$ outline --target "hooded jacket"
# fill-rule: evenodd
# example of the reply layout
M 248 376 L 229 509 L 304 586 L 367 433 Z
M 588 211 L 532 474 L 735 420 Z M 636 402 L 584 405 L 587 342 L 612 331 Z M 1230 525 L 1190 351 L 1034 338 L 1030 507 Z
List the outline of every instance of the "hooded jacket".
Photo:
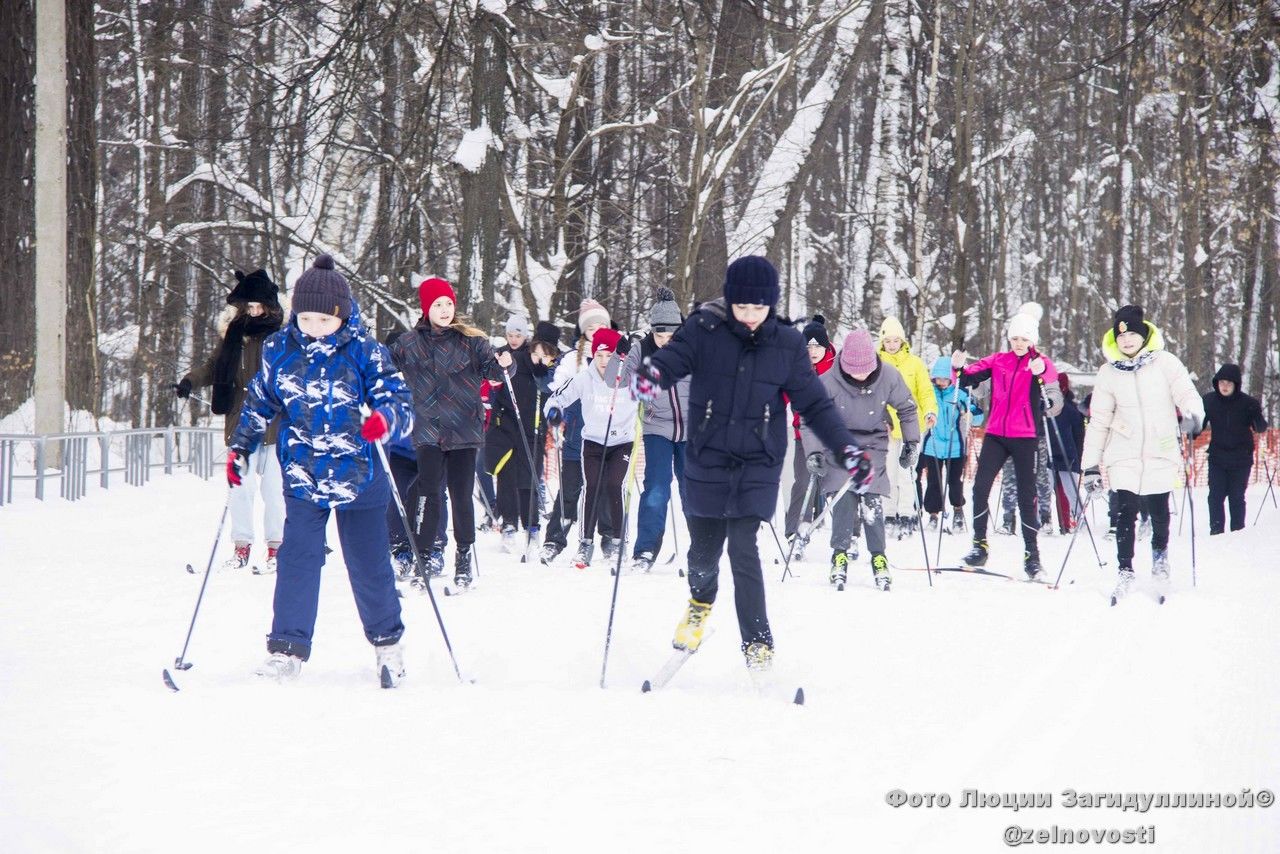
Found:
M 938 411 L 928 371 L 922 360 L 911 352 L 909 344 L 904 337 L 903 343 L 897 352 L 891 354 L 884 351 L 882 343 L 877 354 L 883 362 L 892 366 L 898 371 L 910 392 L 916 405 L 919 433 L 925 431 L 926 417 L 930 414 L 937 415 Z M 890 415 L 892 424 L 891 437 L 896 440 L 902 440 L 902 430 L 896 409 L 890 409 Z
M 413 441 L 415 448 L 426 445 L 438 447 L 445 451 L 469 448 L 477 449 L 483 447 L 485 414 L 480 387 L 482 380 L 501 381 L 502 373 L 489 340 L 480 336 L 469 336 L 451 327 L 437 329 L 425 315 L 414 329 L 398 338 L 390 349 L 412 391 L 415 415 Z
M 1108 329 L 1102 340 L 1103 353 L 1110 360 L 1099 368 L 1091 398 L 1090 416 L 1085 433 L 1081 464 L 1085 470 L 1100 465 L 1106 469 L 1111 488 L 1143 495 L 1172 491 L 1182 473 L 1178 411 L 1203 416 L 1203 404 L 1190 379 L 1187 369 L 1176 356 L 1164 350 L 1162 332 L 1148 321 L 1151 333 L 1139 353 L 1127 359 L 1116 344 L 1114 330 Z
M 867 493 L 889 496 L 891 489 L 886 470 L 887 465 L 899 465 L 898 459 L 886 460 L 890 439 L 890 408 L 895 409 L 903 414 L 906 441 L 919 441 L 920 435 L 913 396 L 898 370 L 881 359 L 866 380 L 859 382 L 838 367 L 821 376 L 820 382 L 831 398 L 842 423 L 853 435 L 858 446 L 870 454 L 874 471 L 874 480 Z M 803 430 L 802 444 L 806 455 L 816 452 L 823 452 L 822 492 L 827 495 L 836 492 L 848 478 L 845 469 L 807 426 Z
M 607 364 L 604 376 L 591 364 L 574 376 L 565 386 L 550 397 L 544 405 L 544 413 L 554 407 L 564 411 L 571 403 L 580 402 L 583 421 L 582 438 L 609 447 L 634 441 L 638 407 L 625 386 L 625 376 L 618 376 L 623 370 L 622 361 L 614 354 Z
M 258 448 L 272 419 L 280 417 L 280 429 L 277 453 L 281 466 L 286 494 L 327 508 L 352 502 L 382 471 L 375 448 L 359 434 L 363 419 L 359 404 L 366 403 L 387 421 L 391 442 L 411 433 L 414 422 L 411 394 L 387 349 L 363 328 L 358 308 L 352 300 L 352 312 L 339 331 L 319 339 L 309 338 L 297 327 L 296 318 L 264 341 L 261 367 L 251 381 L 230 446 L 249 454 Z
M 1242 375 L 1239 367 L 1233 364 L 1224 364 L 1213 377 L 1213 389 L 1202 398 L 1205 415 L 1205 426 L 1211 428 L 1208 456 L 1211 464 L 1228 468 L 1243 468 L 1252 465 L 1254 450 L 1254 432 L 1261 433 L 1267 429 L 1260 402 L 1242 391 Z M 1235 383 L 1235 391 L 1226 398 L 1218 392 L 1217 385 L 1222 378 Z
M 966 435 L 964 425 L 966 411 L 974 417 L 973 423 L 981 423 L 982 412 L 969 393 L 958 386 L 949 357 L 939 357 L 934 363 L 930 373 L 930 377 L 938 418 L 922 447 L 921 453 L 936 459 L 957 459 L 964 454 Z M 937 387 L 931 380 L 950 377 L 953 381 L 945 390 Z
M 722 298 L 701 305 L 678 330 L 671 342 L 651 357 L 651 364 L 659 369 L 663 389 L 690 376 L 688 445 L 685 475 L 686 508 L 690 515 L 713 518 L 771 518 L 776 507 L 780 476 L 788 444 L 783 392 L 824 445 L 837 450 L 853 442 L 853 436 L 841 425 L 838 413 L 811 366 L 801 332 L 779 321 L 773 311 L 754 332 L 733 318 L 726 301 Z
M 497 352 L 509 352 L 514 362 L 507 372 L 511 378 L 510 386 L 506 382 L 506 376 L 489 386 L 489 421 L 485 435 L 485 459 L 487 472 L 496 473 L 503 459 L 508 459 L 504 466 L 514 466 L 517 488 L 526 489 L 530 487 L 531 479 L 530 461 L 525 451 L 525 441 L 536 458 L 535 465 L 540 461 L 538 440 L 542 433 L 541 405 L 544 398 L 541 387 L 533 373 L 533 365 L 528 346 L 523 344 L 520 348 L 501 347 Z M 520 424 L 524 426 L 525 438 L 521 439 Z M 512 401 L 513 393 L 518 407 Z

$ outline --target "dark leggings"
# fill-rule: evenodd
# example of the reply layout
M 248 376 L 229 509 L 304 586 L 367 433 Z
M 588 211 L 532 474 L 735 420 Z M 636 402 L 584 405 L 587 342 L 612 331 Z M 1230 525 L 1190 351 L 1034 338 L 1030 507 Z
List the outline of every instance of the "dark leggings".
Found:
M 1125 490 L 1117 490 L 1117 515 L 1116 538 L 1119 567 L 1131 569 L 1135 548 L 1135 522 L 1141 510 L 1145 510 L 1152 522 L 1152 547 L 1155 552 L 1167 550 L 1170 523 L 1169 492 L 1141 496 Z
M 415 533 L 416 547 L 420 552 L 431 549 L 442 511 L 441 482 L 446 482 L 453 515 L 454 540 L 460 546 L 469 546 L 475 542 L 475 522 L 472 492 L 474 488 L 476 451 L 473 447 L 445 451 L 437 446 L 423 445 L 416 448 L 418 464 L 414 515 L 417 521 Z
M 1038 554 L 1037 534 L 1039 521 L 1036 510 L 1036 458 L 1038 441 L 1035 437 L 1013 438 L 987 434 L 979 455 L 973 489 L 973 528 L 975 541 L 985 539 L 989 514 L 989 500 L 994 478 L 1009 457 L 1013 459 L 1021 528 L 1026 551 Z
M 528 481 L 528 475 L 514 470 L 510 466 L 524 464 L 520 458 L 513 455 L 497 476 L 498 491 L 496 512 L 505 526 L 523 527 L 527 530 L 530 526 L 529 512 L 532 493 L 532 489 L 520 487 L 522 479 Z
M 690 595 L 696 601 L 709 604 L 715 601 L 718 590 L 719 561 L 727 540 L 729 559 L 732 572 L 735 603 L 743 649 L 750 643 L 760 641 L 772 647 L 773 641 L 766 610 L 765 591 L 757 543 L 757 533 L 761 519 L 748 517 L 716 518 L 689 516 L 687 520 L 691 539 L 688 556 Z
M 927 484 L 922 503 L 926 513 L 937 513 L 943 510 L 943 494 L 941 473 L 945 472 L 946 495 L 952 507 L 956 509 L 962 508 L 965 503 L 962 488 L 962 481 L 966 460 L 962 453 L 959 458 L 943 459 L 921 454 L 917 466 L 917 484 L 920 470 L 925 471 Z
M 583 440 L 582 467 L 585 478 L 585 491 L 584 516 L 580 530 L 581 539 L 590 540 L 594 537 L 597 515 L 601 506 L 606 507 L 610 518 L 617 521 L 619 530 L 623 516 L 622 499 L 622 486 L 630 459 L 630 451 L 632 446 L 630 442 L 606 447 L 592 441 Z M 602 455 L 604 460 L 603 483 L 603 494 L 600 494 L 601 466 Z

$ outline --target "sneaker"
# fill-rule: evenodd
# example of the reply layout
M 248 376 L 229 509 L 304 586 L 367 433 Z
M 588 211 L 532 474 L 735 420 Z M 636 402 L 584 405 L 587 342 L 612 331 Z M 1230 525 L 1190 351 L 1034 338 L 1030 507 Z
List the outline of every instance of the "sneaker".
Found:
M 279 683 L 295 680 L 299 676 L 302 662 L 300 658 L 281 652 L 274 652 L 254 671 L 257 676 L 272 679 Z
M 401 546 L 391 553 L 392 565 L 395 571 L 397 579 L 402 581 L 411 579 L 415 575 L 416 567 L 413 551 L 409 547 Z
M 553 542 L 545 542 L 540 552 L 539 558 L 542 564 L 548 565 L 557 558 L 560 553 L 564 550 L 565 546 L 561 544 Z
M 878 589 L 888 592 L 891 584 L 891 579 L 888 562 L 886 556 L 880 553 L 876 553 L 872 557 L 871 563 L 875 582 Z
M 254 568 L 256 574 L 271 574 L 276 572 L 278 563 L 277 558 L 279 550 L 277 546 L 268 546 L 267 551 L 267 556 L 262 569 Z
M 471 586 L 473 580 L 472 569 L 472 546 L 459 544 L 456 549 L 454 583 L 457 588 L 466 588 Z
M 444 564 L 444 557 L 443 550 L 439 548 L 433 548 L 420 555 L 423 564 L 427 575 L 431 577 L 436 577 L 443 574 Z
M 1167 549 L 1165 550 L 1153 550 L 1153 560 L 1152 573 L 1153 579 L 1163 582 L 1167 582 L 1170 577 L 1170 570 Z
M 940 513 L 929 513 L 927 524 L 927 530 L 930 532 L 937 532 L 940 524 Z
M 501 530 L 501 546 L 504 551 L 508 553 L 515 553 L 519 551 L 519 545 L 517 541 L 517 528 L 513 525 L 504 525 Z
M 234 549 L 233 556 L 227 559 L 222 565 L 222 569 L 238 569 L 243 568 L 248 565 L 251 549 L 251 545 L 247 543 L 236 543 Z
M 391 644 L 379 646 L 375 646 L 376 660 L 376 672 L 383 688 L 390 688 L 394 687 L 404 678 L 405 672 L 403 661 L 403 652 L 401 644 L 397 641 Z
M 581 540 L 579 547 L 574 559 L 574 566 L 579 569 L 584 569 L 590 566 L 594 550 L 594 545 L 591 540 Z
M 709 617 L 713 604 L 698 602 L 690 598 L 686 611 L 677 627 L 673 641 L 673 648 L 696 652 L 702 641 L 706 622 Z
M 763 642 L 757 641 L 746 645 L 744 652 L 747 667 L 750 672 L 765 672 L 771 669 L 774 654 L 771 646 Z
M 974 539 L 972 543 L 972 548 L 961 560 L 962 565 L 979 568 L 984 567 L 988 557 L 988 542 L 984 539 Z
M 632 572 L 642 572 L 646 573 L 650 572 L 655 561 L 655 555 L 651 552 L 645 551 L 633 557 L 630 567 Z
M 847 569 L 849 561 L 847 553 L 843 550 L 835 550 L 833 552 L 829 574 L 829 582 L 839 590 L 843 590 L 847 579 Z
M 616 558 L 621 547 L 622 543 L 621 539 L 606 537 L 601 537 L 601 552 L 604 559 L 609 562 L 613 562 Z
M 1024 570 L 1030 580 L 1037 581 L 1045 580 L 1046 574 L 1041 564 L 1038 551 L 1028 551 L 1024 553 Z

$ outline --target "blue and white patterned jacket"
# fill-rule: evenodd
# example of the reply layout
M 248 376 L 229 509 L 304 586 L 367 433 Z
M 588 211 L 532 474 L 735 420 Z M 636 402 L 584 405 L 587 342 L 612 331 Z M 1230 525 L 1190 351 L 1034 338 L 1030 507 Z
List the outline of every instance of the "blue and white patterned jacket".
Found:
M 271 420 L 279 413 L 281 420 L 277 450 L 287 494 L 329 508 L 352 502 L 378 475 L 381 465 L 375 448 L 360 435 L 362 402 L 381 413 L 388 423 L 390 441 L 410 435 L 414 425 L 410 391 L 386 348 L 364 329 L 353 300 L 353 312 L 339 331 L 320 339 L 309 338 L 298 328 L 295 318 L 264 342 L 261 368 L 251 381 L 230 446 L 247 454 L 257 449 Z

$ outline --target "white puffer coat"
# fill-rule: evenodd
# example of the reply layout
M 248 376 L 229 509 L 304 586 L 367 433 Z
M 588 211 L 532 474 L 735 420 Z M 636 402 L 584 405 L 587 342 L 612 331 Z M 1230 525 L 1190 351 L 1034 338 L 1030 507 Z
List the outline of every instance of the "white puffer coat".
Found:
M 1109 361 L 1099 368 L 1092 396 L 1089 420 L 1085 435 L 1082 459 L 1083 469 L 1101 465 L 1106 471 L 1110 488 L 1142 495 L 1157 494 L 1173 490 L 1180 481 L 1182 470 L 1178 411 L 1204 418 L 1203 403 L 1190 378 L 1186 368 L 1177 357 L 1163 349 L 1163 338 L 1158 328 L 1148 322 L 1151 333 L 1142 350 L 1130 361 L 1120 353 L 1112 330 L 1103 337 L 1102 348 Z

